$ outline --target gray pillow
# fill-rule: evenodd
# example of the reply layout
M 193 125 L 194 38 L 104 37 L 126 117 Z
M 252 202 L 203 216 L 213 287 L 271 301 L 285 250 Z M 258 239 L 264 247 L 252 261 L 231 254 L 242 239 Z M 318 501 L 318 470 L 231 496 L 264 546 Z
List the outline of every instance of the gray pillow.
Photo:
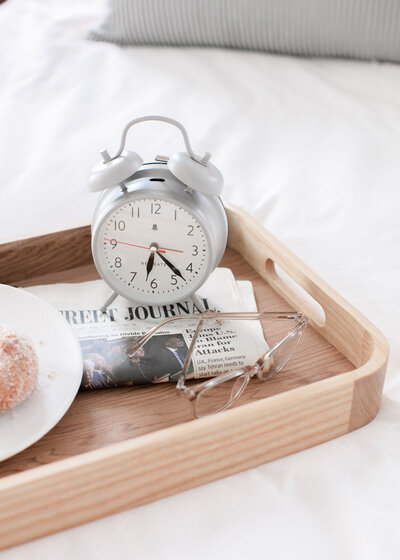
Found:
M 400 61 L 400 0 L 110 0 L 110 12 L 101 27 L 90 34 L 92 39 L 114 42 L 121 45 L 166 45 L 223 47 L 283 53 L 305 56 L 331 56 Z

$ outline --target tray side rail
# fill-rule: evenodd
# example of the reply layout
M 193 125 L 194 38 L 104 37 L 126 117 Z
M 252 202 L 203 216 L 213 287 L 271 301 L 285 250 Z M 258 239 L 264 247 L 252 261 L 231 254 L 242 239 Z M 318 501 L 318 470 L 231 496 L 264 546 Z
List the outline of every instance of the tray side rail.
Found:
M 269 232 L 248 214 L 239 208 L 228 206 L 227 210 L 229 226 L 228 245 L 238 251 L 260 276 L 295 309 L 300 310 L 308 317 L 313 327 L 355 366 L 352 376 L 354 380 L 353 412 L 349 422 L 349 431 L 357 428 L 372 420 L 378 412 L 380 404 L 389 351 L 387 340 L 377 328 Z M 314 306 L 277 272 L 277 265 L 281 269 L 323 309 L 323 315 L 317 313 Z
M 347 432 L 352 398 L 352 382 L 348 379 L 340 382 L 334 377 L 326 380 L 330 388 L 321 382 L 306 386 L 215 415 L 162 430 L 0 479 L 0 549 L 12 546 L 130 508 L 138 506 L 273 460 L 340 436 Z

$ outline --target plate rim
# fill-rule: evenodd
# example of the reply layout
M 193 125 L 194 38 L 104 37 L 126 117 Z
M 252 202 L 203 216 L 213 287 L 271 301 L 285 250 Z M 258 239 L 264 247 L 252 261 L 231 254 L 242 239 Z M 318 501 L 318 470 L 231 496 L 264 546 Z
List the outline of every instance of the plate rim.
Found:
M 66 405 L 61 408 L 59 413 L 54 416 L 51 420 L 44 425 L 43 429 L 37 432 L 32 438 L 28 438 L 26 443 L 24 443 L 22 447 L 16 447 L 10 452 L 2 454 L 0 449 L 0 463 L 14 456 L 23 451 L 38 441 L 52 429 L 57 424 L 70 408 L 78 393 L 81 382 L 81 377 L 77 377 L 77 382 L 72 393 L 70 401 Z M 60 319 L 71 333 L 71 340 L 76 347 L 81 369 L 83 369 L 83 358 L 81 346 L 77 337 L 71 325 L 66 321 L 55 307 L 40 297 L 27 291 L 22 286 L 21 288 L 7 285 L 8 284 L 0 284 L 0 297 L 2 291 L 10 291 L 21 294 L 28 299 L 32 299 L 41 302 L 39 303 L 51 310 L 51 313 L 55 313 L 53 317 L 59 317 Z

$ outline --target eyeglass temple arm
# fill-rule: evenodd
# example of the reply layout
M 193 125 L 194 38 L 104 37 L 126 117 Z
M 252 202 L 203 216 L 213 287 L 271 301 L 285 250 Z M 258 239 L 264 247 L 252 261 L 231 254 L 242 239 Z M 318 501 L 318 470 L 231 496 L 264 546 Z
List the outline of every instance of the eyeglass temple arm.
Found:
M 188 369 L 193 355 L 193 351 L 199 334 L 202 327 L 204 321 L 200 320 L 197 326 L 188 349 L 184 363 L 177 384 L 177 389 L 183 388 L 185 379 L 188 372 Z
M 154 326 L 150 329 L 139 339 L 127 348 L 126 352 L 129 357 L 134 356 L 138 350 L 140 350 L 153 335 L 158 330 L 170 322 L 182 320 L 190 320 L 194 319 L 203 321 L 206 320 L 254 320 L 262 318 L 267 319 L 293 319 L 300 320 L 302 317 L 302 313 L 297 311 L 283 312 L 215 312 L 211 311 L 200 314 L 196 313 L 183 316 L 176 316 L 165 319 Z
M 182 317 L 172 317 L 166 319 L 155 325 L 151 328 L 143 335 L 126 349 L 126 354 L 130 357 L 134 356 L 138 350 L 140 350 L 153 335 L 157 331 L 161 328 L 166 324 Z

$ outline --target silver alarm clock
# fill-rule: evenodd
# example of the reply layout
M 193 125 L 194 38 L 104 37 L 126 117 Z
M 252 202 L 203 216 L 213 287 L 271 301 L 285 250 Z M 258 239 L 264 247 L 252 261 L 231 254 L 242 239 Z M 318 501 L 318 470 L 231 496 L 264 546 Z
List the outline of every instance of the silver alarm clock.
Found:
M 102 152 L 103 160 L 94 167 L 89 180 L 90 191 L 102 191 L 95 210 L 92 223 L 92 251 L 95 264 L 100 275 L 113 291 L 103 308 L 108 306 L 117 295 L 145 305 L 173 303 L 184 300 L 195 293 L 218 265 L 225 251 L 228 231 L 226 212 L 220 197 L 223 187 L 222 173 L 210 162 L 211 153 L 207 152 L 203 157 L 196 155 L 192 150 L 186 130 L 180 123 L 170 118 L 158 116 L 148 116 L 135 119 L 127 124 L 123 132 L 120 149 L 114 157 L 110 157 L 106 150 Z M 182 133 L 187 151 L 175 154 L 171 157 L 157 155 L 154 162 L 144 163 L 137 153 L 124 150 L 128 130 L 137 123 L 152 120 L 167 122 L 179 128 Z

